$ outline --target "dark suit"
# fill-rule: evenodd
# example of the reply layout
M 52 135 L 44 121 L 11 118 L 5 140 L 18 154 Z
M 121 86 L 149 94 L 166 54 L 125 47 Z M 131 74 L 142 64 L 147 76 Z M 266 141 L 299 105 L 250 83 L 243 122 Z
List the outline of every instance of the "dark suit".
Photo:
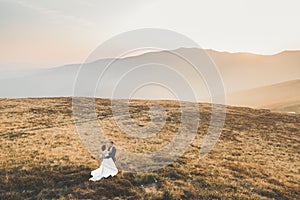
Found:
M 116 154 L 116 149 L 113 145 L 112 147 L 109 147 L 108 150 L 110 152 L 108 157 L 113 159 L 114 163 L 116 160 L 115 156 Z

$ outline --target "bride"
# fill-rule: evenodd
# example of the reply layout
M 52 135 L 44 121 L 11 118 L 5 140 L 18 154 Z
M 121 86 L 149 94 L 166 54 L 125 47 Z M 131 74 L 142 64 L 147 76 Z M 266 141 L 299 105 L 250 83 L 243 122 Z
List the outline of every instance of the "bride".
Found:
M 91 173 L 92 177 L 88 180 L 93 181 L 97 181 L 102 179 L 103 177 L 106 178 L 110 176 L 114 176 L 118 173 L 118 169 L 117 169 L 115 164 L 113 160 L 109 155 L 109 151 L 107 150 L 106 149 L 106 145 L 103 145 L 101 149 L 102 149 L 102 154 L 100 155 L 100 159 L 103 159 L 101 165 L 98 169 L 92 171 Z

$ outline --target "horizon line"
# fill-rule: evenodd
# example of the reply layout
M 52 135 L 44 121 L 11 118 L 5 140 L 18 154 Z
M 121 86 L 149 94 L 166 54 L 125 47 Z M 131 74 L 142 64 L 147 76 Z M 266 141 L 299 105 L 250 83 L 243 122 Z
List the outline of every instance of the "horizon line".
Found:
M 148 54 L 153 53 L 157 53 L 167 51 L 177 51 L 181 49 L 201 49 L 205 51 L 211 51 L 219 53 L 234 54 L 244 54 L 256 56 L 274 56 L 287 52 L 299 52 L 300 50 L 300 49 L 287 49 L 281 50 L 271 54 L 263 54 L 251 52 L 243 51 L 235 51 L 223 50 L 219 50 L 211 48 L 207 48 L 189 47 L 179 47 L 179 48 L 167 50 L 162 50 L 143 52 L 139 54 L 135 55 L 131 55 L 117 58 L 111 57 L 100 58 L 89 62 L 91 63 L 95 62 L 99 60 L 112 59 L 119 59 L 132 58 Z M 2 70 L 0 66 L 0 71 L 7 71 L 24 70 L 43 69 L 51 69 L 59 67 L 71 65 L 84 64 L 85 62 L 79 63 L 81 62 L 73 63 L 75 62 L 71 63 L 70 61 L 70 63 L 54 65 L 52 66 L 48 66 L 30 67 L 21 68 L 5 69 Z M 0 64 L 0 65 L 4 66 L 6 64 Z

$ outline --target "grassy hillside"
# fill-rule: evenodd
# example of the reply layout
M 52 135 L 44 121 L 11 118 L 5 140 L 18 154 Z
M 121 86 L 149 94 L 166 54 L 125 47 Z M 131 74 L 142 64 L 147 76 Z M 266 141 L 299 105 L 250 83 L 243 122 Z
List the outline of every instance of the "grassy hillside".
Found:
M 72 116 L 72 100 L 68 98 L 43 98 L 39 99 L 0 99 L 0 199 L 147 199 L 275 199 L 297 199 L 300 195 L 300 161 L 299 157 L 300 149 L 300 115 L 274 113 L 264 109 L 258 110 L 241 107 L 227 107 L 226 122 L 218 142 L 213 150 L 203 159 L 198 160 L 198 156 L 201 146 L 201 142 L 206 133 L 209 123 L 211 106 L 207 104 L 201 104 L 199 109 L 201 121 L 196 138 L 184 155 L 174 162 L 166 167 L 156 171 L 147 173 L 134 173 L 120 172 L 117 176 L 94 183 L 88 181 L 90 172 L 99 166 L 98 162 L 82 144 L 77 133 Z M 156 101 L 167 109 L 170 119 L 160 133 L 157 139 L 139 140 L 139 146 L 133 138 L 124 136 L 113 120 L 110 108 L 110 101 L 105 99 L 96 99 L 96 108 L 99 119 L 103 125 L 104 133 L 111 139 L 115 141 L 117 147 L 124 147 L 136 152 L 158 148 L 169 141 L 176 132 L 179 125 L 180 110 L 177 103 L 173 101 Z M 131 106 L 131 114 L 138 124 L 146 124 L 149 120 L 147 112 L 154 101 L 132 101 Z

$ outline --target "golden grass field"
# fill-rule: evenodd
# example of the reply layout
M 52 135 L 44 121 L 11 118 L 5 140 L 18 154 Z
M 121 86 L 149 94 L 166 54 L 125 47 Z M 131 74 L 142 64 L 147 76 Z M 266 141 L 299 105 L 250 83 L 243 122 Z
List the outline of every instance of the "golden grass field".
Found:
M 215 147 L 205 158 L 198 160 L 198 156 L 201 148 L 201 142 L 205 135 L 209 124 L 211 104 L 199 104 L 200 123 L 196 137 L 186 153 L 171 164 L 154 172 L 138 173 L 121 172 L 114 177 L 95 182 L 88 182 L 90 172 L 99 166 L 99 161 L 83 146 L 75 127 L 72 112 L 72 98 L 29 98 L 27 99 L 0 99 L 0 114 L 1 118 L 0 129 L 0 199 L 300 199 L 300 115 L 276 113 L 265 109 L 253 109 L 242 107 L 226 107 L 226 120 L 220 137 Z M 179 105 L 173 101 L 146 101 L 136 100 L 131 102 L 130 111 L 135 121 L 143 126 L 150 120 L 147 113 L 151 104 L 158 103 L 165 107 L 170 117 L 162 130 L 156 137 L 148 139 L 137 139 L 125 136 L 115 123 L 113 119 L 110 107 L 110 101 L 106 99 L 96 99 L 96 110 L 106 136 L 115 142 L 117 148 L 122 147 L 134 152 L 154 150 L 168 143 L 176 133 L 179 125 L 180 112 Z

